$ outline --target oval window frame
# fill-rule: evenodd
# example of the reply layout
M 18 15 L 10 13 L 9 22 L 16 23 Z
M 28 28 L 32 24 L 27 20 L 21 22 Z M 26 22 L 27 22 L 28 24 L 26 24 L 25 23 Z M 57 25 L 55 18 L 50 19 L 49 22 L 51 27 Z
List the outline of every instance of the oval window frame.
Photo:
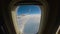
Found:
M 41 16 L 42 14 L 41 19 L 40 27 L 38 33 L 38 34 L 42 34 L 43 31 L 45 27 L 46 23 L 48 16 L 47 18 L 48 14 L 49 8 L 47 1 L 41 0 L 37 0 L 43 4 L 43 6 L 41 6 L 42 11 Z M 14 13 L 15 15 L 13 17 L 12 13 L 13 15 L 12 11 L 15 11 L 16 7 L 17 6 L 14 6 L 15 3 L 20 1 L 22 0 L 14 0 L 12 1 L 11 1 L 9 5 L 9 9 L 11 12 L 13 22 L 15 29 L 16 33 L 19 34 L 20 32 L 19 31 L 16 23 L 17 21 L 15 17 L 16 15 L 16 13 Z

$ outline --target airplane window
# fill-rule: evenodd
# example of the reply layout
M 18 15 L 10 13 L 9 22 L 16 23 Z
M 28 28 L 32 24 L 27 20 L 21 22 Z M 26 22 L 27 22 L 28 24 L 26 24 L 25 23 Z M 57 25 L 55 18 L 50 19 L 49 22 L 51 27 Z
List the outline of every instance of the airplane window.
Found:
M 38 32 L 39 28 L 40 21 L 41 17 L 41 9 L 39 5 L 21 5 L 19 6 L 18 7 L 18 8 L 16 12 L 17 19 L 18 27 L 21 33 L 24 34 L 36 34 Z

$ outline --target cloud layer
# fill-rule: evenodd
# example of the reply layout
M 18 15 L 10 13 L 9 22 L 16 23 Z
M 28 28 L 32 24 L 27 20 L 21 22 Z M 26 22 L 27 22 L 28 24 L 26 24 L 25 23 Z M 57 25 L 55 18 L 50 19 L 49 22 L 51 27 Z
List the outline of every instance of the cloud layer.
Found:
M 25 15 L 21 16 L 23 15 L 17 16 L 18 26 L 20 30 L 22 33 L 26 33 L 27 34 L 27 32 L 33 33 L 34 30 L 36 32 L 34 33 L 36 33 L 39 27 L 40 20 L 41 16 L 40 14 L 32 14 L 28 15 Z M 32 31 L 27 31 L 31 29 L 32 29 Z M 29 28 L 30 27 L 32 28 Z M 34 29 L 34 28 L 35 28 L 36 29 Z M 27 30 L 26 31 L 26 29 L 27 29 Z

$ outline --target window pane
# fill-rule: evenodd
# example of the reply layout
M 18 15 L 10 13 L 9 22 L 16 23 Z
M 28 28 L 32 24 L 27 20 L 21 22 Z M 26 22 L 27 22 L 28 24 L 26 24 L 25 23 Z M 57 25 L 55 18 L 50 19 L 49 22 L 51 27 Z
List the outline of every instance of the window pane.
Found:
M 39 5 L 22 5 L 18 6 L 18 8 L 16 12 L 18 25 L 19 29 L 22 34 L 36 34 L 38 32 L 39 28 L 40 21 L 41 15 L 41 9 Z

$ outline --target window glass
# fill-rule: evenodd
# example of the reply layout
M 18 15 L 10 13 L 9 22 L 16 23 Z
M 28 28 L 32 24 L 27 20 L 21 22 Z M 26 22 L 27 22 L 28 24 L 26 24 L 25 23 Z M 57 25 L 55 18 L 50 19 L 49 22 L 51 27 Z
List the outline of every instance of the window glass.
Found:
M 18 27 L 21 33 L 24 34 L 36 34 L 38 32 L 40 23 L 41 15 L 41 9 L 39 5 L 22 5 L 18 6 L 18 8 L 16 12 L 17 19 Z

